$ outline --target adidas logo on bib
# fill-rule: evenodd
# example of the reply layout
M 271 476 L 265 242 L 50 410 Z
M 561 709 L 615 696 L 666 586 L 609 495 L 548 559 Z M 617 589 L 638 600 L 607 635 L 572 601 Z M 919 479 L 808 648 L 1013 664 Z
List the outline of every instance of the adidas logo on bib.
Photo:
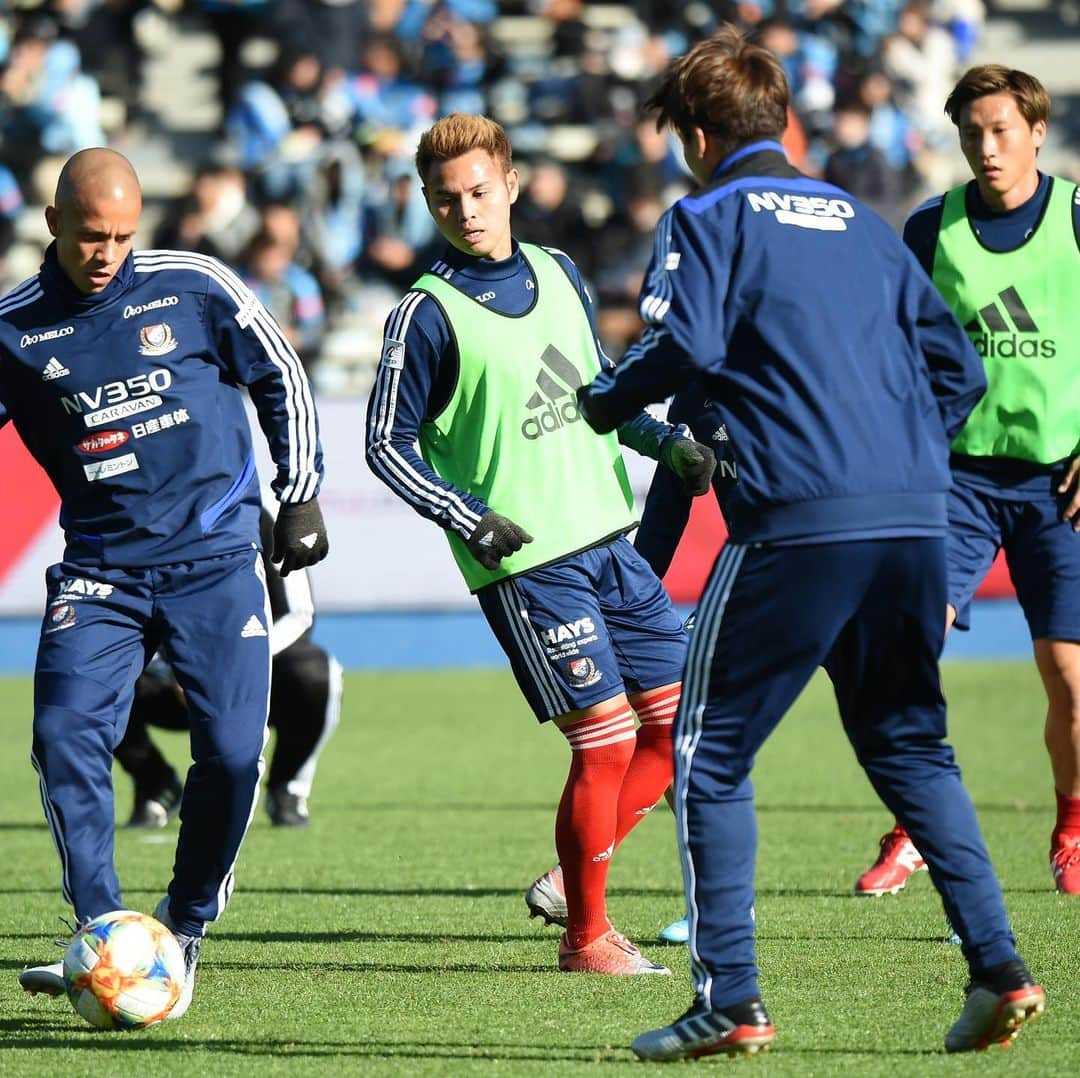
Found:
M 1057 353 L 1056 340 L 1041 336 L 1038 326 L 1015 287 L 1010 286 L 999 293 L 996 300 L 980 308 L 977 313 L 964 327 L 976 349 L 983 358 L 1053 358 Z M 1012 324 L 1002 313 L 1002 307 Z
M 547 433 L 552 433 L 580 419 L 575 390 L 583 383 L 580 374 L 570 361 L 554 346 L 549 346 L 541 356 L 542 365 L 536 377 L 537 391 L 529 397 L 526 406 L 533 414 L 528 416 L 521 425 L 521 433 L 527 440 L 535 441 Z

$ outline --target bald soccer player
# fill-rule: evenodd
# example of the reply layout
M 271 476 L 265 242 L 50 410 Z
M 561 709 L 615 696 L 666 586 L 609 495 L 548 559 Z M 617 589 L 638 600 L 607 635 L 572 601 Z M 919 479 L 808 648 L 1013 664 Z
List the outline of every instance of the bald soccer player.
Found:
M 266 728 L 270 663 L 267 597 L 259 550 L 260 494 L 243 394 L 250 394 L 277 469 L 272 488 L 281 504 L 274 533 L 274 556 L 284 574 L 321 560 L 329 548 L 316 498 L 323 472 L 316 414 L 302 366 L 281 330 L 237 276 L 215 259 L 185 252 L 131 250 L 141 211 L 140 184 L 128 160 L 110 149 L 88 149 L 67 161 L 45 216 L 52 237 L 40 271 L 0 300 L 0 426 L 11 419 L 27 448 L 48 475 L 60 498 L 66 544 L 63 561 L 47 569 L 47 597 L 36 662 L 32 756 L 47 820 L 61 860 L 63 897 L 74 907 L 76 926 L 125 906 L 114 864 L 113 752 L 124 733 L 137 677 L 154 651 L 166 647 L 191 711 L 191 753 L 172 879 L 154 914 L 175 933 L 186 957 L 185 992 L 168 1017 L 180 1017 L 190 1004 L 199 949 L 207 924 L 220 916 L 233 888 L 233 867 L 256 800 Z M 24 970 L 19 981 L 28 992 L 63 993 L 59 962 Z

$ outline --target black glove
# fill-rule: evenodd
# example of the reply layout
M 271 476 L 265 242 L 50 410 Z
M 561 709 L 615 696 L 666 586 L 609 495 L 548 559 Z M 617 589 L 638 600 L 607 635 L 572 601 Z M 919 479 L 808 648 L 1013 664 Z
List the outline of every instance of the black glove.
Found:
M 275 565 L 280 563 L 280 574 L 285 577 L 289 572 L 315 564 L 325 558 L 329 548 L 325 525 L 317 500 L 313 498 L 300 504 L 281 504 L 273 529 L 273 551 L 271 560 Z
M 501 559 L 518 551 L 525 544 L 533 541 L 532 536 L 511 520 L 490 510 L 481 517 L 476 528 L 466 544 L 473 557 L 485 568 L 492 571 L 497 569 Z
M 716 456 L 709 446 L 678 434 L 668 435 L 661 446 L 661 461 L 680 478 L 684 491 L 691 496 L 698 496 L 708 492 L 712 476 L 716 466 Z
M 614 430 L 619 426 L 621 421 L 603 413 L 597 406 L 595 399 L 590 395 L 590 386 L 584 385 L 575 390 L 580 415 L 585 420 L 589 427 L 599 434 L 605 434 Z

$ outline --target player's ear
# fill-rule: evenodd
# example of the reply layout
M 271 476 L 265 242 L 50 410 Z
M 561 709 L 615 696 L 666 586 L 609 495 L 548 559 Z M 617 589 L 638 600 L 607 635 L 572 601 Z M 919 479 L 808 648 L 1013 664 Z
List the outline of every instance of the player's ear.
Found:
M 520 187 L 520 174 L 516 168 L 511 168 L 507 174 L 506 178 L 508 193 L 508 197 L 510 204 L 514 204 L 518 198 Z
M 44 215 L 49 233 L 54 238 L 58 238 L 59 220 L 60 215 L 58 209 L 53 206 L 47 206 L 44 211 Z
M 1046 121 L 1040 119 L 1035 121 L 1031 128 L 1033 141 L 1037 151 L 1041 147 L 1045 139 L 1047 132 L 1047 126 Z
M 696 155 L 699 159 L 703 159 L 706 155 L 708 149 L 709 139 L 702 127 L 694 126 L 692 129 L 692 143 L 696 151 Z

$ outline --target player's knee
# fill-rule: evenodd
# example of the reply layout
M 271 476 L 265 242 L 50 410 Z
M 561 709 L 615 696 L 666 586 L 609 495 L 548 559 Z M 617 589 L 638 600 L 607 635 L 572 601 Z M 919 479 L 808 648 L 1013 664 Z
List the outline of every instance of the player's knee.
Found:
M 65 732 L 69 735 L 72 728 L 73 715 L 69 709 L 49 706 L 39 707 L 35 711 L 33 723 L 33 738 L 35 755 L 42 758 L 48 751 L 65 744 Z
M 196 761 L 196 767 L 202 781 L 207 781 L 227 788 L 254 786 L 258 782 L 262 743 L 258 745 L 248 744 L 241 746 L 232 746 L 230 750 L 202 757 Z
M 77 678 L 55 671 L 39 671 L 35 678 L 35 708 L 33 724 L 34 739 L 49 742 L 56 740 L 102 742 L 110 742 L 117 721 L 118 699 L 115 689 L 87 678 Z
M 1051 722 L 1063 725 L 1080 725 L 1080 643 L 1052 640 L 1037 640 L 1035 646 L 1036 660 L 1047 696 Z

